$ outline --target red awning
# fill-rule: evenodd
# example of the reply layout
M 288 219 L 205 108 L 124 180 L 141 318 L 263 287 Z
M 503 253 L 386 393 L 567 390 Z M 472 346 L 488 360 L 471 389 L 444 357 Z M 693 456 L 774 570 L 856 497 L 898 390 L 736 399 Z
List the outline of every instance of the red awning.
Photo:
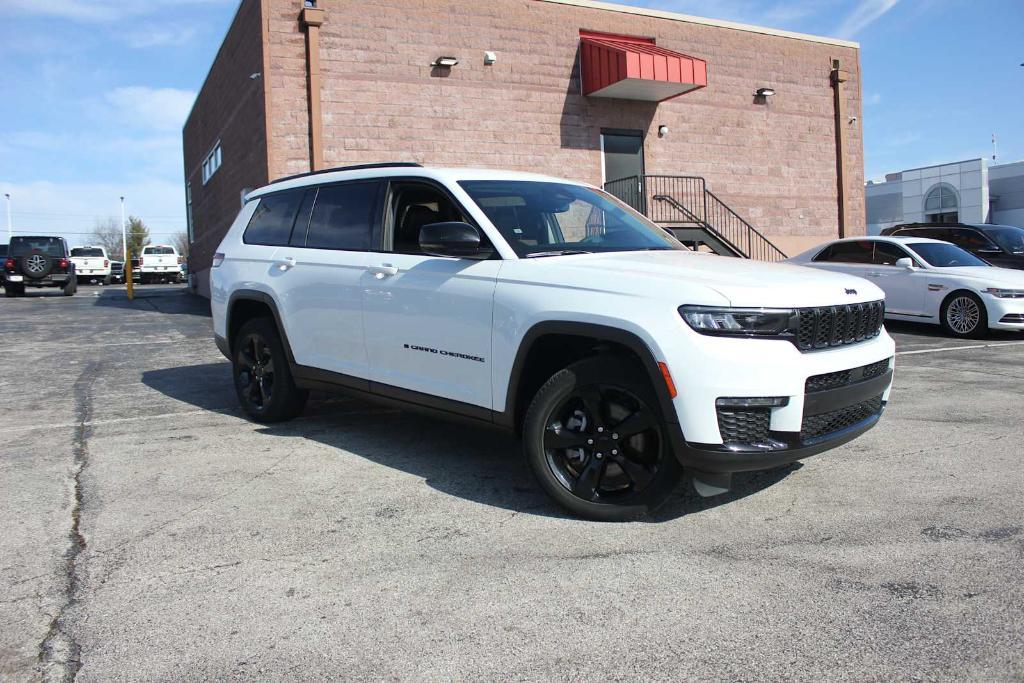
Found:
M 580 31 L 583 94 L 589 96 L 651 101 L 664 101 L 707 85 L 706 61 L 658 47 L 653 39 Z

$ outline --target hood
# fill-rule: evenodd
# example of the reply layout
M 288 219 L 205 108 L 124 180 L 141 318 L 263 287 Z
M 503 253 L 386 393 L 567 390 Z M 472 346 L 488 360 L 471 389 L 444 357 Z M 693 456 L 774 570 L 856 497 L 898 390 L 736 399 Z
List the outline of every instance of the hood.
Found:
M 862 278 L 818 269 L 778 263 L 771 263 L 678 250 L 659 251 L 603 253 L 559 256 L 520 260 L 516 269 L 520 275 L 526 275 L 532 268 L 549 282 L 569 282 L 574 284 L 583 279 L 593 282 L 592 288 L 650 294 L 660 291 L 681 303 L 703 303 L 694 297 L 702 289 L 717 293 L 735 307 L 811 307 L 881 300 L 885 295 L 877 286 Z
M 1001 286 L 1007 288 L 1024 289 L 1024 271 L 990 266 L 966 266 L 962 267 L 933 268 L 926 271 L 930 274 L 952 275 L 961 278 L 968 278 L 978 281 L 979 285 L 990 282 L 994 286 Z

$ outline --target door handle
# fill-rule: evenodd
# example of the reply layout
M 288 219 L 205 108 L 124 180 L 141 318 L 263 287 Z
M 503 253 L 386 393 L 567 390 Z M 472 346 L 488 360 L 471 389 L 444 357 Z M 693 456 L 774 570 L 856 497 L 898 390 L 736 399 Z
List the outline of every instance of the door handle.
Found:
M 865 274 L 869 277 L 880 277 L 881 273 L 880 272 L 870 271 Z
M 399 273 L 400 269 L 396 266 L 386 263 L 379 266 L 372 266 L 367 269 L 378 280 L 393 276 Z
M 274 262 L 274 266 L 281 271 L 286 271 L 296 266 L 296 261 L 294 258 L 289 256 L 290 257 L 285 257 Z

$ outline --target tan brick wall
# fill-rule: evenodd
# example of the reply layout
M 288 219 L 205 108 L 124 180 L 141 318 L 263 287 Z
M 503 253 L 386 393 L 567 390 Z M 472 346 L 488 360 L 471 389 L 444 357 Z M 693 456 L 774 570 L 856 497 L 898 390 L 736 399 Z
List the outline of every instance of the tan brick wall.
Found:
M 328 17 L 321 34 L 325 163 L 329 166 L 389 160 L 411 160 L 434 165 L 463 165 L 535 171 L 600 183 L 599 131 L 604 127 L 647 130 L 645 150 L 647 173 L 701 175 L 716 193 L 763 232 L 793 247 L 835 237 L 838 227 L 833 96 L 829 80 L 831 58 L 839 58 L 852 76 L 845 86 L 849 116 L 861 116 L 859 58 L 857 49 L 687 22 L 525 0 L 491 0 L 485 4 L 446 0 L 365 0 L 319 0 Z M 708 61 L 709 87 L 660 104 L 581 97 L 579 93 L 577 51 L 579 28 L 655 37 L 658 44 Z M 297 0 L 270 0 L 271 122 L 272 177 L 309 169 L 309 134 L 306 110 L 305 40 L 297 19 L 302 3 Z M 848 125 L 847 161 L 851 235 L 864 231 L 863 161 L 860 123 Z M 459 56 L 461 62 L 446 77 L 431 70 L 429 63 L 442 54 Z M 754 103 L 753 91 L 766 85 L 779 93 L 766 105 Z M 496 50 L 499 60 L 492 66 L 483 65 L 483 51 Z M 669 125 L 670 135 L 658 139 L 657 126 Z
M 208 294 L 207 275 L 213 252 L 238 213 L 242 187 L 256 188 L 268 183 L 266 120 L 263 77 L 253 80 L 250 75 L 264 72 L 261 18 L 261 0 L 243 0 L 185 125 L 183 133 L 185 177 L 191 184 L 195 241 L 191 246 L 190 269 L 200 278 L 200 292 Z M 202 163 L 219 139 L 222 151 L 222 165 L 204 187 L 202 180 Z

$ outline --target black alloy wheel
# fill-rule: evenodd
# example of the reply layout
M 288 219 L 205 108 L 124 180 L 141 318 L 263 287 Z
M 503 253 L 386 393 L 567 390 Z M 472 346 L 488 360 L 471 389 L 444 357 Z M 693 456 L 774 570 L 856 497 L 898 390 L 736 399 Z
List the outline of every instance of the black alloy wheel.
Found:
M 630 360 L 608 355 L 581 361 L 558 373 L 539 391 L 529 409 L 524 427 L 524 443 L 528 462 L 544 488 L 555 500 L 574 513 L 588 518 L 612 521 L 634 519 L 652 511 L 670 495 L 680 478 L 681 468 L 671 450 L 657 400 L 642 368 Z
M 250 417 L 259 422 L 276 422 L 290 419 L 302 412 L 309 394 L 294 384 L 281 341 L 273 322 L 264 318 L 258 318 L 245 323 L 239 332 L 235 344 L 233 371 L 236 393 L 242 407 Z

